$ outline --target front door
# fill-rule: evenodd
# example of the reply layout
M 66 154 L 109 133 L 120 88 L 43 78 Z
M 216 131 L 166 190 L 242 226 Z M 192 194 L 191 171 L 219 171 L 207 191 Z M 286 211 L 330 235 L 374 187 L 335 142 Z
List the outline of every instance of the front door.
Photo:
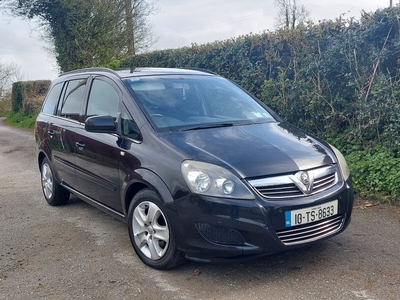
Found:
M 119 159 L 120 151 L 118 145 L 118 136 L 114 134 L 95 133 L 87 132 L 82 125 L 76 132 L 76 140 L 75 144 L 77 156 L 76 154 L 76 173 L 80 192 L 94 200 L 99 202 L 121 213 L 122 211 L 120 196 L 119 163 Z M 96 77 L 92 82 L 89 93 L 86 111 L 86 118 L 95 115 L 110 115 L 117 120 L 121 97 L 121 93 L 114 83 L 105 77 Z

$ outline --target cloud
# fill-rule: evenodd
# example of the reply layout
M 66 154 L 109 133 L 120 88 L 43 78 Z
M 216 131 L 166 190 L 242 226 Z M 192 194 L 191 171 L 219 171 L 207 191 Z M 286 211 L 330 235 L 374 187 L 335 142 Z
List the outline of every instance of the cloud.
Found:
M 2 41 L 0 45 L 0 57 L 3 63 L 12 63 L 19 66 L 24 80 L 49 79 L 54 79 L 57 75 L 57 66 L 54 58 L 45 48 L 50 46 L 41 40 L 39 32 L 37 30 L 37 24 L 30 22 L 8 17 L 8 18 L 3 17 L 0 21 L 0 36 Z
M 184 46 L 189 46 L 193 43 L 201 44 L 218 40 L 224 40 L 233 37 L 245 34 L 261 32 L 272 27 L 274 8 L 272 2 L 255 0 L 240 1 L 236 0 L 228 1 L 223 0 L 185 1 L 159 0 L 158 4 L 163 10 L 152 18 L 158 41 L 155 49 L 176 48 Z

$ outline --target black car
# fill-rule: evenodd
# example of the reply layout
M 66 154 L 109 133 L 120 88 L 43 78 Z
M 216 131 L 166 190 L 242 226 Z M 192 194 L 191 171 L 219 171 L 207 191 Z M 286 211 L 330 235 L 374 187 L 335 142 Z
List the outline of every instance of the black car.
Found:
M 126 222 L 133 247 L 142 261 L 153 268 L 166 269 L 179 265 L 186 259 L 202 262 L 237 261 L 287 250 L 333 236 L 345 230 L 350 221 L 353 203 L 353 195 L 349 170 L 341 153 L 332 146 L 288 124 L 264 104 L 230 81 L 210 72 L 197 70 L 144 68 L 122 71 L 97 68 L 89 68 L 66 73 L 53 81 L 35 125 L 37 155 L 44 197 L 50 205 L 62 205 L 68 201 L 70 193 Z

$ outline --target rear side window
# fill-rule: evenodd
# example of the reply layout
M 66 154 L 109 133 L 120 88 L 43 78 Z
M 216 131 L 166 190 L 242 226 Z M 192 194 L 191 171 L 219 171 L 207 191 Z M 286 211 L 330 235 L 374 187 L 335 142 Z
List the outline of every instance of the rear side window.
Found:
M 62 87 L 62 83 L 60 83 L 53 86 L 53 87 L 48 94 L 42 107 L 42 112 L 48 114 L 53 114 L 55 113 L 55 109 L 59 100 Z
M 79 120 L 79 117 L 81 110 L 87 79 L 81 79 L 77 80 L 73 80 L 69 81 L 66 89 L 65 96 L 63 100 L 59 106 L 60 111 L 60 115 L 64 117 L 69 118 L 76 120 Z

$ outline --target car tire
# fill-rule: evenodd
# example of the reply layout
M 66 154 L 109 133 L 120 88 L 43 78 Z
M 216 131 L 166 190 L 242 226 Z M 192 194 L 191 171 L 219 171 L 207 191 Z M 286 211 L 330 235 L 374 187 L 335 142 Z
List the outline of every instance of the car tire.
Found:
M 48 204 L 52 206 L 57 206 L 66 204 L 69 201 L 70 193 L 58 183 L 54 175 L 53 171 L 47 158 L 44 158 L 42 162 L 41 169 L 41 183 L 43 194 Z
M 173 268 L 183 263 L 185 259 L 183 254 L 177 249 L 169 221 L 162 202 L 154 191 L 149 189 L 144 189 L 137 193 L 134 197 L 130 205 L 128 212 L 128 222 L 129 234 L 132 245 L 136 253 L 145 264 L 155 269 L 164 270 Z

